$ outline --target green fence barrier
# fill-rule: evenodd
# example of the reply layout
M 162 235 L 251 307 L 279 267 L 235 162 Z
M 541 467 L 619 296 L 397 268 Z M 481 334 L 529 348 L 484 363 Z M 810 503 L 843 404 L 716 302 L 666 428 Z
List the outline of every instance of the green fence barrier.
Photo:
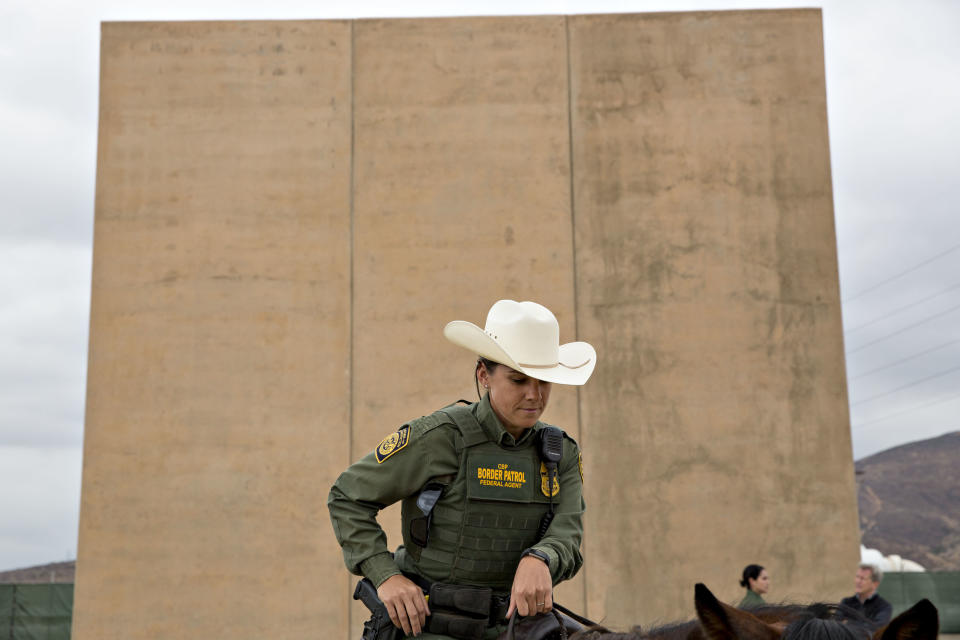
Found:
M 73 602 L 73 584 L 0 584 L 0 640 L 70 640 L 71 626 Z
M 74 584 L 26 584 L 22 585 L 0 584 L 0 640 L 70 640 Z M 942 634 L 960 634 L 960 572 L 931 572 L 927 573 L 886 573 L 879 589 L 880 595 L 893 604 L 894 616 L 904 611 L 923 598 L 929 599 L 939 610 L 940 630 Z
M 896 615 L 907 609 L 923 598 L 929 599 L 938 608 L 941 633 L 948 634 L 960 633 L 960 572 L 922 572 L 918 573 L 885 573 L 879 589 L 880 595 L 892 604 Z

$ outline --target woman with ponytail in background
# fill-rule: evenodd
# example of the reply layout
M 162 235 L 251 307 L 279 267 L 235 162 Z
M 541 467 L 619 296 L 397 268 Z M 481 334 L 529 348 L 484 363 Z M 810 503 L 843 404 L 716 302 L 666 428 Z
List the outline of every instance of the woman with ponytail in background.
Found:
M 750 564 L 743 569 L 740 585 L 747 589 L 746 595 L 741 601 L 738 606 L 742 609 L 754 608 L 766 604 L 762 596 L 769 592 L 770 580 L 768 573 L 762 566 L 755 564 Z

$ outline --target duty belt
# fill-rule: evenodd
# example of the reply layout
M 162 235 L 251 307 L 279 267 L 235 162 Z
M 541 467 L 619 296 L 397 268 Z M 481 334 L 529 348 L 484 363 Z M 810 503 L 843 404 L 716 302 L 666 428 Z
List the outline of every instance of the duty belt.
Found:
M 489 587 L 478 587 L 437 582 L 431 583 L 418 575 L 410 573 L 403 574 L 421 587 L 429 595 L 428 602 L 431 613 L 427 621 L 427 631 L 464 640 L 481 640 L 487 628 L 506 623 L 506 615 L 509 604 L 509 595 L 496 594 Z

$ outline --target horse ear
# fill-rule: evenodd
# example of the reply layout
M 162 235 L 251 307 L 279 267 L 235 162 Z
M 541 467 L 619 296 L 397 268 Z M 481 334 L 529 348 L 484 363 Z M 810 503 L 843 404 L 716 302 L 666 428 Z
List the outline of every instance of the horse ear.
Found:
M 695 606 L 702 630 L 708 640 L 777 640 L 781 634 L 777 629 L 749 613 L 719 602 L 704 584 L 698 583 L 695 587 Z
M 737 640 L 724 609 L 721 604 L 703 583 L 696 583 L 695 588 L 695 606 L 700 625 L 706 637 L 710 640 Z
M 906 611 L 897 616 L 885 627 L 874 633 L 873 640 L 936 640 L 939 632 L 938 610 L 928 599 L 923 599 Z

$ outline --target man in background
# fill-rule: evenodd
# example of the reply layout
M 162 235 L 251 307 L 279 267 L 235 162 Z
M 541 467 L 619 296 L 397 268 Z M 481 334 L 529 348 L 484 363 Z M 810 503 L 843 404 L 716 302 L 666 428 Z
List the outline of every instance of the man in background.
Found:
M 855 578 L 855 595 L 842 599 L 841 604 L 861 612 L 869 620 L 878 627 L 885 625 L 890 620 L 892 613 L 892 605 L 878 594 L 877 590 L 882 579 L 882 573 L 878 566 L 864 563 L 859 565 Z

